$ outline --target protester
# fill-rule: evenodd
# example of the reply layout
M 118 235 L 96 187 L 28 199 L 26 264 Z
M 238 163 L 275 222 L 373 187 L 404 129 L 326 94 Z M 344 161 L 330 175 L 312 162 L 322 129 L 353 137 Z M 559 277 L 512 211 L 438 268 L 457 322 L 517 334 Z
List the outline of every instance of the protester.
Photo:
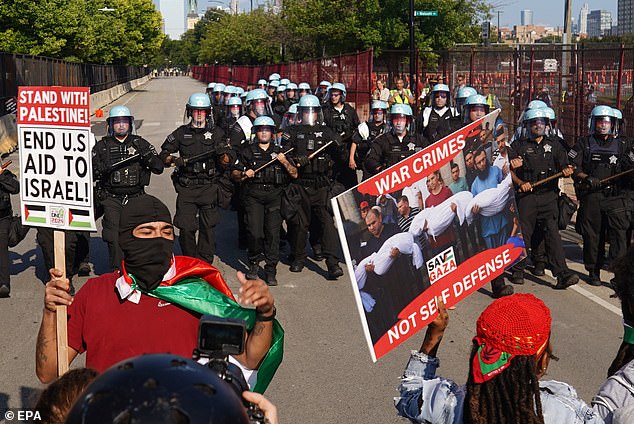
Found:
M 20 188 L 17 177 L 3 165 L 0 169 L 0 298 L 5 298 L 10 296 L 10 285 L 8 239 L 9 230 L 13 214 L 10 195 L 18 193 Z
M 373 100 L 379 100 L 384 102 L 388 102 L 391 94 L 389 89 L 385 86 L 385 82 L 381 79 L 377 80 L 376 85 L 375 95 L 373 95 Z
M 142 353 L 167 352 L 189 357 L 197 345 L 198 322 L 201 313 L 210 313 L 202 309 L 217 296 L 225 299 L 217 313 L 243 314 L 241 307 L 232 300 L 233 296 L 216 268 L 201 260 L 172 255 L 174 236 L 170 212 L 164 204 L 154 197 L 143 195 L 129 200 L 122 210 L 119 231 L 120 246 L 124 253 L 121 272 L 110 273 L 88 280 L 73 298 L 68 292 L 69 283 L 58 269 L 50 269 L 51 280 L 46 284 L 43 315 L 36 345 L 36 374 L 43 383 L 52 381 L 57 373 L 56 334 L 56 305 L 68 305 L 68 354 L 69 364 L 80 354 L 86 352 L 86 366 L 101 372 L 115 363 Z M 263 280 L 247 280 L 242 273 L 238 273 L 241 290 L 239 299 L 242 304 L 255 306 L 256 310 L 249 310 L 255 323 L 245 342 L 245 352 L 235 358 L 245 369 L 256 370 L 272 344 L 275 310 L 273 297 Z M 189 303 L 174 293 L 190 293 L 188 298 L 197 299 L 203 292 L 208 302 Z
M 480 423 L 485 424 L 508 423 L 528 424 L 537 423 L 603 423 L 597 413 L 576 396 L 573 388 L 565 383 L 552 380 L 539 381 L 546 373 L 551 359 L 556 359 L 552 352 L 550 311 L 541 300 L 530 294 L 517 294 L 493 301 L 478 318 L 469 363 L 469 373 L 466 386 L 459 386 L 455 382 L 435 375 L 440 362 L 436 355 L 445 330 L 450 320 L 441 297 L 437 298 L 438 316 L 428 327 L 419 352 L 412 351 L 399 389 L 400 397 L 395 398 L 395 405 L 400 415 L 418 423 Z

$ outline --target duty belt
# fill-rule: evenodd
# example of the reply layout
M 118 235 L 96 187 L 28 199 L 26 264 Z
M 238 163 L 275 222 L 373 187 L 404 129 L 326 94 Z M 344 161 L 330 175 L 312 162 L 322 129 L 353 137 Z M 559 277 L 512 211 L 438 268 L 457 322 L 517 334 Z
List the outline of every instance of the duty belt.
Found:
M 281 185 L 268 184 L 258 183 L 252 182 L 254 183 L 249 183 L 248 187 L 260 190 L 269 191 L 281 188 Z
M 193 178 L 182 176 L 178 178 L 179 185 L 180 184 L 184 186 L 197 185 L 203 185 L 212 184 L 215 180 L 208 178 Z
M 145 194 L 145 190 L 141 190 L 141 191 L 129 194 L 123 194 L 113 193 L 105 191 L 106 196 L 113 198 L 123 199 L 124 198 L 134 198 Z

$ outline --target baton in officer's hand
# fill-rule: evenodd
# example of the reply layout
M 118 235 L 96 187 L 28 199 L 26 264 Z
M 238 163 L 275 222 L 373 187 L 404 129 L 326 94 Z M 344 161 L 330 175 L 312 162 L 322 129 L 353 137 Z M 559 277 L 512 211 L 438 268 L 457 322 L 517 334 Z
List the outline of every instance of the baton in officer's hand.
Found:
M 308 160 L 311 160 L 318 154 L 330 145 L 335 142 L 335 140 L 331 140 L 323 146 L 318 149 L 314 152 L 308 156 Z
M 115 163 L 110 166 L 113 168 L 117 168 L 128 164 L 129 163 L 136 161 L 141 155 L 137 153 L 137 154 L 134 155 Z
M 627 170 L 605 178 L 600 180 L 600 183 L 603 184 L 610 181 L 614 179 L 620 178 L 620 177 L 630 173 L 634 171 L 634 168 Z
M 9 160 L 8 161 L 1 165 L 0 169 L 0 173 L 4 172 L 5 169 L 8 168 L 9 164 L 10 166 L 12 162 L 13 161 Z
M 278 160 L 277 155 L 276 158 L 266 163 L 255 170 L 254 173 L 257 173 L 261 171 L 265 168 L 273 163 Z M 293 148 L 291 148 L 285 152 L 281 152 L 285 155 L 289 153 L 295 149 Z

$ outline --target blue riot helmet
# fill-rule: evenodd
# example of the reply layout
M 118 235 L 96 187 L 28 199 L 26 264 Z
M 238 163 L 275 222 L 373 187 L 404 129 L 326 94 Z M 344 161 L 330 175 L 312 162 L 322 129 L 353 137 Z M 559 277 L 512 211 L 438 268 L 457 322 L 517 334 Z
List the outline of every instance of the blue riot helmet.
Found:
M 459 89 L 455 100 L 456 104 L 456 109 L 459 114 L 463 114 L 463 107 L 466 100 L 470 96 L 478 94 L 476 89 L 472 87 L 466 86 Z
M 526 133 L 529 138 L 534 140 L 545 135 L 550 124 L 548 116 L 548 112 L 543 108 L 539 109 L 531 109 L 527 110 L 524 114 L 524 118 L 523 122 L 526 129 Z
M 602 136 L 615 135 L 616 127 L 616 120 L 612 107 L 605 105 L 600 105 L 593 108 L 590 115 L 590 133 Z
M 266 90 L 269 96 L 273 97 L 275 95 L 276 91 L 277 88 L 280 84 L 279 80 L 272 80 L 271 82 L 270 80 Z
M 533 109 L 542 109 L 548 107 L 548 105 L 544 102 L 540 100 L 533 100 L 529 102 L 526 109 L 528 110 Z
M 449 87 L 445 84 L 439 83 L 435 84 L 431 91 L 432 107 L 436 107 L 440 108 L 447 107 L 451 107 L 451 93 Z
M 226 105 L 229 99 L 229 98 L 233 97 L 237 95 L 237 91 L 235 86 L 231 85 L 226 85 L 223 91 L 224 103 Z
M 268 116 L 258 116 L 254 121 L 252 127 L 252 133 L 255 133 L 257 141 L 263 143 L 267 143 L 272 142 L 273 136 L 276 132 L 276 127 L 274 122 L 272 118 Z M 269 132 L 268 137 L 265 133 L 268 128 Z
M 277 73 L 273 73 L 271 74 L 270 74 L 268 79 L 269 81 L 270 82 L 274 80 L 280 81 L 280 75 Z
M 206 94 L 208 94 L 211 98 L 213 90 L 215 84 L 216 83 L 212 82 L 208 84 L 206 90 Z
M 236 96 L 239 97 L 246 91 L 240 86 L 236 86 L 235 91 L 236 89 Z
M 262 116 L 272 116 L 272 111 L 270 105 L 270 99 L 268 95 L 264 90 L 260 89 L 255 89 L 248 92 L 246 99 L 246 108 L 248 113 L 252 113 L 255 117 Z
M 302 98 L 301 97 L 307 94 L 312 94 L 312 92 L 311 88 L 309 84 L 305 82 L 301 82 L 298 86 L 298 97 Z
M 224 104 L 224 101 L 223 92 L 225 88 L 225 85 L 221 83 L 216 83 L 212 90 L 213 95 L 212 98 L 212 102 L 214 106 L 220 105 Z
M 327 93 L 332 84 L 328 81 L 324 80 L 319 83 L 319 84 L 315 91 L 314 95 L 318 97 L 319 98 L 323 98 Z
M 406 130 L 408 133 L 413 126 L 413 113 L 410 105 L 406 104 L 399 103 L 393 105 L 390 111 L 390 125 L 391 129 L 395 134 L 400 135 L 405 134 Z
M 263 79 L 259 79 L 257 82 L 257 88 L 266 89 L 266 88 L 268 84 L 267 80 Z
M 298 103 L 294 103 L 289 106 L 289 109 L 285 113 L 282 120 L 280 127 L 281 130 L 284 130 L 296 123 L 297 117 L 298 107 Z
M 347 92 L 345 84 L 338 82 L 331 85 L 326 94 L 325 102 L 332 102 L 333 98 L 333 94 L 336 99 L 336 95 L 338 92 L 340 96 L 338 99 L 339 103 L 343 104 L 345 101 Z
M 276 89 L 276 93 L 277 95 L 284 94 L 284 93 L 286 90 L 286 86 L 280 84 Z
M 615 120 L 615 136 L 618 136 L 622 131 L 624 127 L 623 117 L 622 113 L 619 109 L 615 108 L 612 108 L 613 113 Z
M 185 423 L 246 424 L 250 422 L 247 411 L 238 392 L 237 383 L 235 389 L 232 384 L 218 377 L 218 373 L 192 360 L 171 354 L 147 354 L 124 360 L 114 365 L 95 378 L 76 399 L 68 414 L 66 422 L 71 424 L 86 423 L 98 424 L 120 422 L 143 424 L 153 423 Z M 226 373 L 232 375 L 240 372 L 230 365 L 231 371 Z
M 293 99 L 297 97 L 297 91 L 298 87 L 297 84 L 290 82 L 286 87 L 286 91 L 285 95 L 287 99 Z
M 197 128 L 209 127 L 213 127 L 213 115 L 211 112 L 211 102 L 208 96 L 203 93 L 195 93 L 190 96 L 186 105 L 186 110 L 185 112 L 186 118 L 190 118 L 191 125 Z M 204 111 L 204 114 L 196 113 L 193 111 Z
M 282 78 L 284 79 L 280 79 L 280 85 L 288 86 L 288 85 L 290 82 L 291 81 L 287 78 Z
M 321 125 L 323 118 L 321 104 L 318 98 L 314 95 L 305 95 L 300 100 L 298 104 L 298 109 L 297 123 L 303 125 L 308 125 L 312 126 Z
M 240 117 L 242 113 L 242 101 L 240 97 L 230 97 L 227 103 L 226 109 L 226 116 L 229 118 L 236 118 L 236 119 Z
M 463 109 L 462 120 L 465 125 L 472 122 L 489 113 L 490 108 L 487 102 L 486 97 L 479 94 L 469 96 L 464 102 Z
M 369 122 L 385 122 L 387 113 L 388 106 L 387 102 L 379 100 L 373 100 L 371 104 L 371 112 Z
M 135 134 L 134 122 L 134 118 L 127 106 L 115 106 L 110 109 L 107 120 L 108 129 L 108 135 L 122 137 L 128 134 Z

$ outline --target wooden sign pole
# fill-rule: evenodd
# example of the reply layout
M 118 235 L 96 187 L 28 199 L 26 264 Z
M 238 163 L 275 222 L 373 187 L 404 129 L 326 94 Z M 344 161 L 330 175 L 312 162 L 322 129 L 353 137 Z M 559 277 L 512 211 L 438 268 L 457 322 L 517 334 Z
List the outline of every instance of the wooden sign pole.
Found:
M 67 307 L 64 305 L 57 305 L 56 308 L 57 330 L 57 347 L 58 369 L 58 376 L 65 374 L 68 370 L 68 351 L 67 328 Z M 65 249 L 65 235 L 64 231 L 54 230 L 54 254 L 55 268 L 61 270 L 63 274 L 61 278 L 66 278 Z

